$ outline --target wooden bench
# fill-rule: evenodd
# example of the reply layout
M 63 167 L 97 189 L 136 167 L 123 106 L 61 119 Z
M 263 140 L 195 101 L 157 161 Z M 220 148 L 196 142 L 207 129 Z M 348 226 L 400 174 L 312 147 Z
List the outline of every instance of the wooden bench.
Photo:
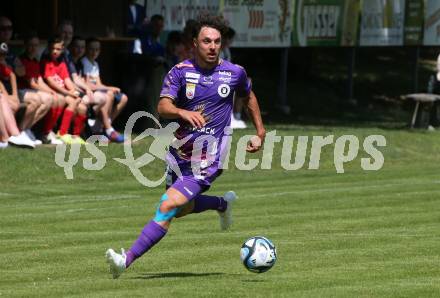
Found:
M 427 104 L 433 105 L 434 103 L 438 101 L 440 102 L 440 95 L 427 93 L 416 93 L 412 94 L 404 95 L 403 98 L 412 100 L 415 102 L 415 106 L 410 125 L 411 128 L 414 128 L 416 121 L 417 115 L 419 111 L 420 105 Z

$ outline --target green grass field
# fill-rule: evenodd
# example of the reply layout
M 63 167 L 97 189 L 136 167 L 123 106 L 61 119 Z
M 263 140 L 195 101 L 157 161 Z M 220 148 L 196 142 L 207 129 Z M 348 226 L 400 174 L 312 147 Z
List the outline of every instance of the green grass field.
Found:
M 333 146 L 327 146 L 323 153 L 319 170 L 284 171 L 280 166 L 280 145 L 275 153 L 272 170 L 239 171 L 233 168 L 223 174 L 209 192 L 213 194 L 220 194 L 232 188 L 241 196 L 234 208 L 235 223 L 229 232 L 220 232 L 217 213 L 207 212 L 176 220 L 167 236 L 117 280 L 111 279 L 104 256 L 106 248 L 128 248 L 151 216 L 163 190 L 163 186 L 152 189 L 141 186 L 126 168 L 111 158 L 124 156 L 122 146 L 112 145 L 106 148 L 107 164 L 103 170 L 94 172 L 84 170 L 80 164 L 73 168 L 74 180 L 66 180 L 62 169 L 54 163 L 55 148 L 39 148 L 33 151 L 10 148 L 0 153 L 0 297 L 59 297 L 63 296 L 86 297 L 230 297 L 247 296 L 292 297 L 297 296 L 320 297 L 365 297 L 378 296 L 405 297 L 440 296 L 440 133 L 372 128 L 271 126 L 267 130 L 278 129 L 278 135 L 333 135 L 355 134 L 362 141 L 367 135 L 382 134 L 387 138 L 387 146 L 380 149 L 386 159 L 382 170 L 368 172 L 361 169 L 360 160 L 364 153 L 346 165 L 344 174 L 337 174 L 333 162 Z M 240 246 L 245 239 L 255 235 L 267 235 L 277 246 L 279 259 L 273 269 L 266 273 L 257 275 L 246 271 L 239 259 Z M 160 177 L 164 165 L 158 160 L 143 170 L 148 177 Z M 143 142 L 134 146 L 137 157 L 148 149 L 147 143 Z

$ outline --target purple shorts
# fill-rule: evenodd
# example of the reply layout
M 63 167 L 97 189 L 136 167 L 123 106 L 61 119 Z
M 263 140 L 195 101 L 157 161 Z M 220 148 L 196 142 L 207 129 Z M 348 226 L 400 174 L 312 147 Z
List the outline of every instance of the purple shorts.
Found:
M 180 192 L 190 201 L 198 195 L 206 191 L 210 188 L 211 184 L 217 177 L 221 175 L 223 169 L 219 169 L 217 165 L 212 165 L 202 171 L 200 176 L 195 177 L 191 168 L 192 167 L 185 167 L 181 166 L 179 167 L 182 173 L 182 177 L 178 177 L 177 175 L 169 166 L 167 170 L 166 185 L 166 190 L 170 187 L 174 188 Z

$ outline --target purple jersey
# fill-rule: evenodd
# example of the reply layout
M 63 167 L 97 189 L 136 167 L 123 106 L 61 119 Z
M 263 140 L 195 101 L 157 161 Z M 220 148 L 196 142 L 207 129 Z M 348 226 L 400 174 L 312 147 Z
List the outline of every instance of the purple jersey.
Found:
M 242 67 L 224 60 L 220 60 L 219 64 L 211 70 L 205 70 L 198 67 L 193 60 L 187 60 L 176 65 L 170 70 L 165 79 L 160 96 L 172 99 L 177 107 L 183 109 L 191 111 L 199 111 L 205 119 L 206 123 L 204 127 L 200 129 L 193 128 L 186 122 L 179 118 L 178 122 L 180 126 L 176 133 L 176 139 L 190 138 L 180 149 L 169 148 L 171 153 L 180 166 L 186 164 L 198 157 L 218 163 L 222 148 L 222 140 L 226 127 L 230 126 L 234 92 L 241 97 L 248 96 L 251 90 L 251 83 Z

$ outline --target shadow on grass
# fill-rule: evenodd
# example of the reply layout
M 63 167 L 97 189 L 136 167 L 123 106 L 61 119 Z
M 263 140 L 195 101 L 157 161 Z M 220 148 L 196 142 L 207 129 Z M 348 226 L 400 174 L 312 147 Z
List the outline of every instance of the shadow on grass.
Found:
M 152 279 L 173 278 L 178 278 L 197 277 L 216 276 L 220 275 L 224 275 L 226 273 L 217 272 L 205 273 L 201 273 L 181 272 L 169 272 L 165 273 L 145 273 L 135 277 L 132 279 Z

